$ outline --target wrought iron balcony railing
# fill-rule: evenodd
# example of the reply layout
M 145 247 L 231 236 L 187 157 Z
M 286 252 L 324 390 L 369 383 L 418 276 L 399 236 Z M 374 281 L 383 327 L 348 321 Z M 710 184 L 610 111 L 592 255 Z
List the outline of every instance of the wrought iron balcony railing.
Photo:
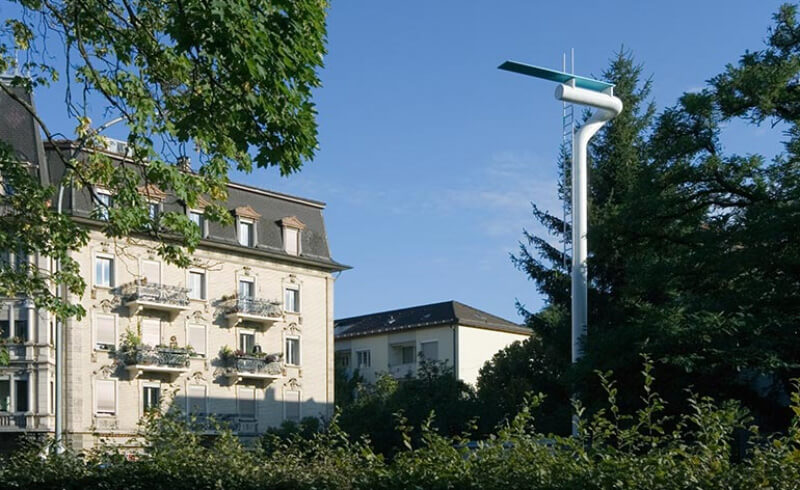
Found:
M 129 371 L 134 372 L 136 376 L 145 372 L 170 373 L 176 375 L 188 370 L 190 361 L 190 350 L 187 348 L 179 348 L 138 346 L 132 349 L 120 352 L 119 358 Z
M 276 318 L 282 316 L 281 303 L 274 301 L 247 297 L 249 298 L 236 298 L 228 309 L 227 313 L 238 313 L 263 317 Z
M 188 288 L 167 285 L 156 283 L 145 283 L 133 282 L 123 286 L 121 292 L 124 302 L 129 303 L 135 302 L 140 303 L 148 303 L 164 305 L 171 305 L 181 307 L 188 307 L 189 303 Z

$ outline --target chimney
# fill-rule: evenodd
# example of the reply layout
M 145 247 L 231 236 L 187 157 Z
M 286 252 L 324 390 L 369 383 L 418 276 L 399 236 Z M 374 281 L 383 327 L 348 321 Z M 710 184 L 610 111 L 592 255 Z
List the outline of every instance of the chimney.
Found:
M 191 166 L 190 158 L 187 156 L 180 156 L 177 160 L 177 165 L 179 169 L 183 172 L 188 173 L 192 173 Z

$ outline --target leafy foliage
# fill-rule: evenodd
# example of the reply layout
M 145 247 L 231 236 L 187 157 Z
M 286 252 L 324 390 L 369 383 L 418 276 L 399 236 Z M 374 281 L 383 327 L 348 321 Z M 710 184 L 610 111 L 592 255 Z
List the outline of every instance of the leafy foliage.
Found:
M 667 421 L 662 398 L 651 389 L 654 382 L 652 366 L 647 360 L 643 372 L 645 384 L 638 409 L 626 413 L 615 401 L 620 395 L 609 373 L 602 374 L 600 389 L 608 394 L 604 407 L 589 417 L 581 410 L 579 437 L 546 436 L 536 430 L 535 413 L 542 397 L 531 397 L 519 413 L 484 442 L 472 443 L 464 436 L 451 437 L 437 432 L 433 414 L 413 429 L 420 434 L 415 440 L 409 434 L 410 426 L 402 425 L 399 434 L 409 444 L 389 461 L 376 452 L 369 443 L 348 437 L 335 417 L 326 428 L 306 438 L 279 439 L 268 453 L 259 447 L 245 448 L 234 435 L 222 429 L 211 439 L 192 431 L 190 423 L 176 414 L 147 416 L 142 432 L 143 453 L 128 459 L 119 447 L 105 446 L 82 455 L 71 451 L 42 457 L 42 448 L 34 444 L 0 462 L 0 487 L 5 488 L 73 488 L 96 489 L 113 488 L 184 489 L 209 488 L 278 489 L 384 489 L 407 488 L 446 489 L 679 489 L 688 488 L 721 489 L 794 488 L 800 476 L 800 427 L 796 418 L 787 435 L 754 439 L 759 429 L 747 426 L 749 417 L 735 404 L 716 405 L 710 398 L 690 396 L 686 411 Z M 733 434 L 742 429 L 753 438 L 743 461 L 735 462 L 731 457 Z M 794 392 L 793 410 L 800 417 L 800 392 Z
M 284 175 L 297 171 L 317 147 L 316 113 L 311 98 L 313 89 L 321 84 L 316 73 L 325 52 L 325 0 L 213 0 L 209 1 L 131 0 L 15 0 L 9 17 L 0 28 L 0 73 L 25 73 L 0 85 L 0 94 L 34 113 L 23 94 L 61 79 L 66 85 L 65 104 L 77 130 L 72 147 L 55 146 L 55 156 L 66 169 L 65 182 L 89 191 L 99 208 L 104 206 L 93 190 L 101 186 L 115 195 L 102 231 L 114 240 L 141 234 L 157 241 L 157 251 L 165 260 L 185 267 L 201 237 L 199 231 L 183 213 L 169 212 L 150 217 L 143 188 L 154 186 L 195 208 L 201 198 L 211 203 L 204 208 L 207 220 L 228 223 L 231 216 L 219 202 L 225 200 L 229 169 L 249 172 L 255 167 L 277 166 Z M 4 204 L 10 205 L 1 218 L 0 249 L 47 256 L 62 264 L 59 272 L 51 276 L 45 269 L 1 267 L 0 296 L 26 295 L 38 304 L 62 316 L 81 315 L 84 310 L 54 293 L 53 284 L 79 296 L 86 286 L 68 252 L 87 244 L 87 232 L 57 212 L 58 189 L 37 179 L 8 141 L 0 141 L 0 171 L 5 189 L 14 189 Z M 103 131 L 117 123 L 125 124 L 130 152 L 126 165 L 119 165 L 105 153 L 94 151 L 105 147 Z M 183 172 L 173 163 L 194 149 L 201 157 L 195 173 Z M 36 120 L 48 143 L 58 138 L 40 119 Z

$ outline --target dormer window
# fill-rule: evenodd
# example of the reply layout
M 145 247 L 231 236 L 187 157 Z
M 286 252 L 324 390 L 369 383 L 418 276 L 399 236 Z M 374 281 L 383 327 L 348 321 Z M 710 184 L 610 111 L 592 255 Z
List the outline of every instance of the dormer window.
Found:
M 139 193 L 146 198 L 147 202 L 148 217 L 153 221 L 157 220 L 161 212 L 162 203 L 166 198 L 166 193 L 161 190 L 156 186 L 152 184 L 141 186 L 138 189 Z
M 96 189 L 95 192 L 96 201 L 97 201 L 95 208 L 96 217 L 104 221 L 108 221 L 109 217 L 109 210 L 112 205 L 112 197 L 110 192 L 106 190 L 102 189 Z
M 248 247 L 255 247 L 257 242 L 256 239 L 256 225 L 257 221 L 261 216 L 249 206 L 243 206 L 235 208 L 234 212 L 236 216 L 236 220 L 237 240 L 240 245 Z
M 205 238 L 208 236 L 206 219 L 202 210 L 190 210 L 188 213 L 189 219 L 199 228 L 201 237 Z
M 253 232 L 254 224 L 252 220 L 246 219 L 239 219 L 239 230 L 238 237 L 240 245 L 248 247 L 254 247 L 253 238 Z
M 280 222 L 283 230 L 283 236 L 284 250 L 287 254 L 297 256 L 302 253 L 301 242 L 301 234 L 305 226 L 297 217 L 291 216 L 282 219 Z

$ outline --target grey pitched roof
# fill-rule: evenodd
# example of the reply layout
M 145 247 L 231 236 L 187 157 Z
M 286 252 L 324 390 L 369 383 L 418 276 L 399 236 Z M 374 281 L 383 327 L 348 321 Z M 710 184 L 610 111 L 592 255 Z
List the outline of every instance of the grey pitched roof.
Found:
M 500 331 L 523 334 L 529 334 L 533 332 L 528 328 L 456 301 L 443 302 L 406 308 L 335 320 L 334 333 L 336 339 L 378 334 L 403 330 L 455 324 Z

